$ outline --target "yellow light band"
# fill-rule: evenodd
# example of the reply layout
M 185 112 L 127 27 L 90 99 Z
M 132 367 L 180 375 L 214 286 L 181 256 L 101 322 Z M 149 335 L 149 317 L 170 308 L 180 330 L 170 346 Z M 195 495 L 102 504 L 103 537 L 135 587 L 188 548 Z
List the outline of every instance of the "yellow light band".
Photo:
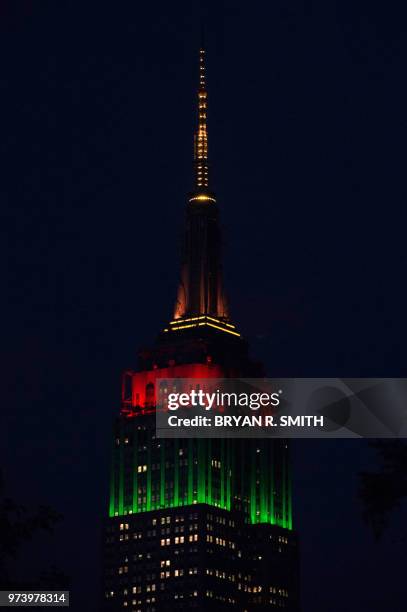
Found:
M 229 324 L 222 321 L 218 319 L 214 318 L 210 316 L 206 316 L 207 319 L 228 327 L 235 328 L 235 325 Z
M 240 334 L 236 332 L 232 331 L 228 329 L 224 329 L 224 328 L 218 326 L 211 323 L 206 323 L 206 325 L 220 330 L 233 335 L 240 337 Z
M 216 199 L 210 196 L 204 195 L 197 195 L 199 196 L 195 196 L 189 199 L 189 202 L 196 201 L 208 201 L 216 203 Z
M 167 328 L 163 331 L 174 331 L 200 326 L 206 326 L 206 325 L 224 332 L 240 337 L 239 333 L 231 330 L 236 328 L 234 325 L 225 323 L 219 320 L 208 316 L 204 315 L 197 317 L 193 317 L 186 319 L 181 319 L 170 322 L 171 328 Z M 209 320 L 215 322 L 210 324 Z M 233 329 L 227 329 L 226 327 L 231 328 Z

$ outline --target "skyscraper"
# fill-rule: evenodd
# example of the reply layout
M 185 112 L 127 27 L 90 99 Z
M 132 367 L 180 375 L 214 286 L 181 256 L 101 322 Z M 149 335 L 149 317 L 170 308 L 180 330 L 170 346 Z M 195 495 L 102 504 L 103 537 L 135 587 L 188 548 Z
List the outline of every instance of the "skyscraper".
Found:
M 290 611 L 299 611 L 297 538 L 292 526 L 290 467 L 287 442 L 283 440 L 191 439 L 159 439 L 155 431 L 155 407 L 167 389 L 166 378 L 211 378 L 263 376 L 262 366 L 250 360 L 247 344 L 231 320 L 222 282 L 221 245 L 216 197 L 210 188 L 207 118 L 208 102 L 206 82 L 205 50 L 201 47 L 199 55 L 198 123 L 194 141 L 194 189 L 186 204 L 186 224 L 180 281 L 172 320 L 160 333 L 152 348 L 141 352 L 136 369 L 123 374 L 121 410 L 114 427 L 109 511 L 105 531 L 103 610 L 130 608 L 133 612 L 192 609 L 201 610 L 284 608 Z

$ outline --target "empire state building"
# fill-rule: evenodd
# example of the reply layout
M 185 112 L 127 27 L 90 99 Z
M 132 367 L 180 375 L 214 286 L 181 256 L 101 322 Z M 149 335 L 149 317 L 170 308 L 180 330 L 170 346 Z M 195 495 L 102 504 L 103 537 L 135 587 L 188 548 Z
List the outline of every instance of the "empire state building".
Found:
M 121 407 L 116 419 L 112 439 L 112 459 L 109 508 L 105 523 L 102 609 L 138 612 L 180 610 L 270 610 L 283 608 L 291 612 L 299 609 L 298 543 L 292 523 L 291 481 L 288 443 L 284 440 L 257 439 L 159 439 L 155 430 L 155 410 L 165 379 L 248 377 L 264 376 L 262 365 L 251 360 L 247 344 L 231 318 L 223 287 L 218 202 L 210 186 L 207 119 L 208 109 L 205 50 L 201 48 L 199 54 L 199 73 L 197 97 L 197 127 L 194 139 L 194 189 L 186 202 L 184 239 L 180 280 L 172 319 L 159 333 L 151 348 L 140 352 L 136 367 L 123 373 Z

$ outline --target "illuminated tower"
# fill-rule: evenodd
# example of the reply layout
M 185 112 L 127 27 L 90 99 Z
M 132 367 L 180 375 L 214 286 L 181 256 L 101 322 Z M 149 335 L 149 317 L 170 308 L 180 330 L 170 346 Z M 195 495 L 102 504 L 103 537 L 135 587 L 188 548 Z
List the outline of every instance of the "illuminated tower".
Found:
M 206 69 L 205 50 L 201 48 L 199 58 L 198 125 L 194 141 L 194 190 L 187 201 L 185 238 L 182 255 L 181 275 L 173 318 L 160 333 L 152 348 L 140 351 L 137 367 L 123 374 L 121 409 L 114 426 L 109 512 L 105 532 L 103 610 L 121 610 L 125 607 L 137 611 L 226 609 L 247 610 L 282 607 L 290 611 L 299 611 L 297 541 L 292 526 L 291 490 L 287 442 L 282 440 L 180 439 L 159 439 L 155 431 L 155 407 L 167 390 L 166 378 L 211 378 L 263 376 L 263 367 L 249 358 L 247 344 L 230 318 L 223 289 L 221 266 L 221 241 L 216 197 L 209 187 Z
M 218 219 L 218 210 L 215 197 L 209 188 L 208 141 L 207 120 L 208 98 L 206 88 L 205 50 L 201 48 L 199 58 L 198 119 L 197 130 L 194 137 L 194 190 L 189 199 L 189 204 L 187 211 L 186 230 L 181 275 L 174 315 L 175 320 L 202 315 L 214 317 L 226 322 L 228 318 L 228 312 L 226 300 L 223 289 L 220 250 L 220 237 Z

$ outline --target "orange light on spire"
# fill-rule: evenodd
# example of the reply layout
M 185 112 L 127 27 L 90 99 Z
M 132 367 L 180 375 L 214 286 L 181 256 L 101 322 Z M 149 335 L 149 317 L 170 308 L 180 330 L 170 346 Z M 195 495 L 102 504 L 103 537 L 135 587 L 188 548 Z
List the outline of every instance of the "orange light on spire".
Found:
M 197 332 L 224 332 L 225 336 L 240 336 L 229 321 L 229 314 L 227 302 L 223 287 L 221 256 L 221 240 L 218 219 L 218 209 L 214 193 L 209 189 L 208 162 L 207 99 L 206 80 L 205 49 L 202 41 L 199 53 L 199 79 L 197 95 L 197 128 L 194 134 L 194 188 L 188 199 L 185 239 L 182 254 L 181 276 L 174 311 L 174 318 L 178 325 L 173 322 L 166 328 L 165 335 L 170 336 L 177 330 L 187 330 Z
M 207 103 L 206 80 L 205 53 L 205 49 L 201 47 L 199 55 L 199 78 L 198 101 L 198 128 L 194 138 L 194 152 L 195 174 L 195 186 L 198 191 L 201 189 L 207 189 L 209 185 L 208 172 L 208 145 L 207 122 Z

